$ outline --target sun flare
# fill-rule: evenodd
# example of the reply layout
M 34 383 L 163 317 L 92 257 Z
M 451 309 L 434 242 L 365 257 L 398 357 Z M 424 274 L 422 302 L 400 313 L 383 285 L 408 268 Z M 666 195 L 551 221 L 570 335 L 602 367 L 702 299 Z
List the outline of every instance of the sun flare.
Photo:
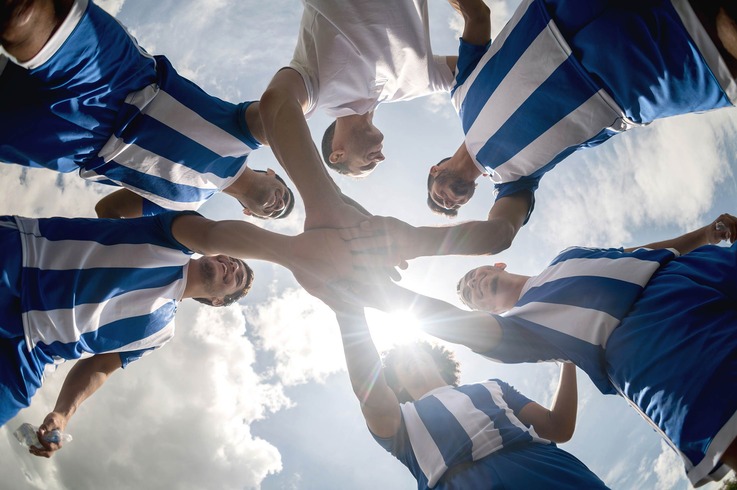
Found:
M 421 331 L 419 322 L 412 313 L 404 311 L 388 313 L 366 308 L 366 314 L 367 320 L 374 343 L 379 351 L 385 351 L 397 345 L 404 344 L 414 341 L 423 337 L 424 333 Z

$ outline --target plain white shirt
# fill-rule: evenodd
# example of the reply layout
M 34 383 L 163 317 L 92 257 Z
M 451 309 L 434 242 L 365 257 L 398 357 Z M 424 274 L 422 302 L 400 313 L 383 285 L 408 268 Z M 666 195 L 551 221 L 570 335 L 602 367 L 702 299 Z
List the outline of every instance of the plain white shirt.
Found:
M 301 74 L 308 93 L 309 106 L 305 114 L 308 118 L 319 107 L 330 117 L 364 114 L 374 109 L 379 103 L 406 100 L 438 92 L 448 92 L 453 82 L 453 74 L 446 63 L 446 56 L 433 56 L 430 43 L 426 0 L 303 0 L 304 8 L 297 45 L 289 67 Z

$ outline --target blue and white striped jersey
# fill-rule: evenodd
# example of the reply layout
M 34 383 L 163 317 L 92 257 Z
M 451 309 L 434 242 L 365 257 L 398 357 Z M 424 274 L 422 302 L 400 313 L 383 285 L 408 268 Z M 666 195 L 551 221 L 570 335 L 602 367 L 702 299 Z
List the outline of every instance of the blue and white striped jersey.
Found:
M 39 349 L 52 358 L 73 359 L 106 352 L 120 352 L 123 365 L 164 344 L 174 335 L 174 313 L 186 287 L 186 274 L 191 252 L 174 239 L 171 233 L 171 223 L 178 213 L 165 213 L 158 216 L 127 220 L 110 220 L 53 218 L 39 219 L 15 217 L 22 244 L 21 301 L 23 326 L 28 350 Z
M 510 310 L 497 318 L 502 330 L 502 339 L 498 347 L 481 354 L 501 362 L 510 363 L 558 360 L 571 361 L 586 372 L 601 392 L 611 394 L 616 393 L 606 372 L 605 350 L 609 336 L 626 316 L 654 273 L 663 265 L 678 255 L 673 249 L 639 249 L 629 253 L 618 249 L 599 249 L 572 247 L 564 251 L 540 274 L 528 280 L 516 305 Z
M 211 96 L 177 73 L 166 58 L 147 54 L 118 21 L 88 0 L 75 0 L 69 15 L 35 58 L 19 66 L 0 54 L 0 161 L 47 168 L 65 172 L 78 170 L 83 178 L 127 188 L 154 204 L 148 211 L 175 210 L 194 210 L 215 193 L 230 185 L 245 169 L 247 154 L 260 146 L 246 126 L 244 113 L 249 104 L 233 104 Z
M 457 465 L 478 461 L 499 450 L 531 443 L 549 444 L 551 442 L 537 436 L 533 428 L 525 426 L 517 417 L 521 409 L 532 401 L 501 380 L 494 380 L 456 387 L 446 386 L 429 392 L 419 400 L 401 405 L 403 425 L 393 439 L 376 438 L 378 442 L 407 466 L 418 481 L 419 488 L 434 487 L 447 471 Z
M 704 46 L 709 44 L 708 37 L 685 0 L 672 0 L 676 8 L 667 0 L 647 0 L 637 4 L 600 0 L 524 0 L 491 46 L 473 46 L 461 41 L 452 101 L 461 118 L 467 149 L 482 172 L 490 175 L 501 197 L 523 190 L 536 190 L 540 177 L 576 150 L 598 145 L 617 133 L 661 117 L 731 106 L 730 96 L 737 98 L 734 80 L 720 75 L 719 54 L 712 56 Z M 625 43 L 611 43 L 618 38 L 630 39 Z

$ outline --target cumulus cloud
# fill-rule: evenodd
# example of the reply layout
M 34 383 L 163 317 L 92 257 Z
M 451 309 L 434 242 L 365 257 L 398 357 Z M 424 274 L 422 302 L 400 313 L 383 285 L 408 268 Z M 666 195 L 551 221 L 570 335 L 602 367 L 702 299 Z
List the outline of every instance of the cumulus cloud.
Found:
M 530 226 L 536 234 L 559 248 L 574 243 L 586 245 L 612 245 L 630 242 L 634 231 L 642 227 L 659 227 L 673 224 L 684 230 L 705 224 L 702 215 L 712 206 L 716 187 L 732 175 L 729 165 L 729 156 L 733 149 L 726 143 L 727 136 L 737 130 L 737 113 L 726 109 L 707 115 L 689 115 L 655 122 L 652 126 L 633 130 L 629 133 L 616 136 L 600 147 L 581 151 L 565 161 L 543 178 L 537 197 L 538 208 Z
M 255 349 L 244 335 L 245 318 L 239 305 L 220 310 L 190 303 L 183 304 L 177 319 L 177 335 L 170 344 L 115 374 L 97 394 L 83 405 L 68 427 L 75 439 L 49 462 L 0 445 L 0 460 L 11 462 L 3 473 L 25 484 L 13 488 L 99 488 L 100 482 L 106 482 L 106 488 L 171 488 L 172 482 L 180 489 L 212 488 L 214 481 L 217 488 L 257 488 L 266 476 L 281 469 L 281 458 L 278 450 L 268 442 L 251 434 L 250 425 L 268 414 L 290 405 L 279 384 L 264 380 L 254 369 Z M 49 378 L 29 409 L 25 410 L 2 431 L 7 431 L 25 420 L 38 424 L 51 406 L 65 374 L 65 367 Z M 162 456 L 178 464 L 161 465 Z
M 102 8 L 111 15 L 115 16 L 122 10 L 125 0 L 96 0 L 95 3 Z
M 253 326 L 254 334 L 258 336 L 258 347 L 274 354 L 275 361 L 274 373 L 286 385 L 293 385 L 315 380 L 322 381 L 329 375 L 343 369 L 345 364 L 343 357 L 339 331 L 333 313 L 320 302 L 301 289 L 287 289 L 268 303 L 248 308 L 249 323 Z

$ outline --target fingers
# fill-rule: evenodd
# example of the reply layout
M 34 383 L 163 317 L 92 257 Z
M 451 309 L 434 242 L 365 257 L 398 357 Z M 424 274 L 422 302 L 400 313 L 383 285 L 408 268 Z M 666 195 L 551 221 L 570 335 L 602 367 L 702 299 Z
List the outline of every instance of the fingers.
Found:
M 722 240 L 726 240 L 733 244 L 737 238 L 737 218 L 729 214 L 726 213 L 719 216 L 712 225 L 710 231 L 713 235 L 715 239 L 711 242 L 716 243 Z

